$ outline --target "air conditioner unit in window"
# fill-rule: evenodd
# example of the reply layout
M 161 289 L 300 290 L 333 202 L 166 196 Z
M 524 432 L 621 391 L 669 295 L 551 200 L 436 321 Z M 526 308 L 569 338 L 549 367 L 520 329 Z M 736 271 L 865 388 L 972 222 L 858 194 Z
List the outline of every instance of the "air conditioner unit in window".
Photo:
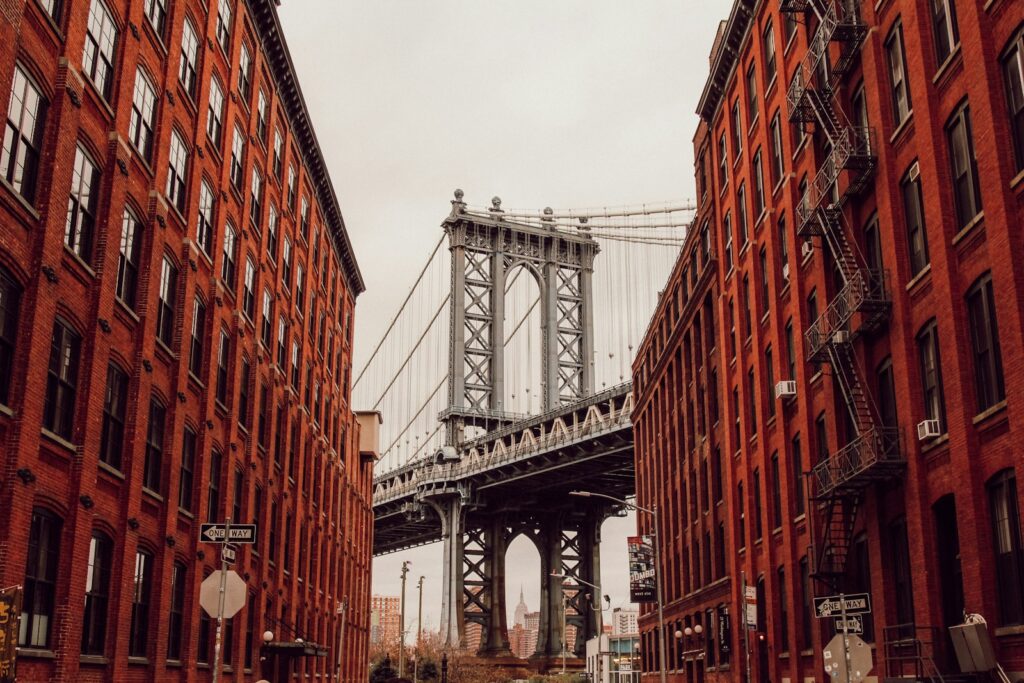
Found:
M 845 344 L 849 342 L 850 337 L 848 332 L 844 330 L 840 330 L 833 333 L 832 338 L 832 344 Z
M 938 419 L 926 419 L 917 424 L 918 441 L 925 441 L 933 439 L 940 435 L 940 427 Z
M 802 247 L 801 252 L 803 257 L 806 258 L 810 257 L 813 253 L 814 248 L 813 243 L 809 240 L 802 242 Z
M 915 161 L 913 165 L 910 168 L 907 175 L 910 181 L 916 181 L 919 177 L 919 164 Z
M 796 381 L 792 380 L 784 380 L 776 383 L 775 390 L 775 394 L 776 398 L 784 399 L 785 398 L 796 397 L 797 389 Z
M 782 278 L 787 281 L 789 280 L 790 272 L 789 265 L 788 263 L 784 263 L 781 270 L 782 274 Z

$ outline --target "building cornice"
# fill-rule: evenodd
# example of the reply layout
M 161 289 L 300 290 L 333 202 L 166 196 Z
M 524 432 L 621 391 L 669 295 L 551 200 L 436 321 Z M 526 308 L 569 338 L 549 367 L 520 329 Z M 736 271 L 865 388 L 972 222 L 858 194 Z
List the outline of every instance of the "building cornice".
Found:
M 278 0 L 246 0 L 250 15 L 255 25 L 293 131 L 309 172 L 345 275 L 349 290 L 354 297 L 365 291 L 365 285 L 349 238 L 336 193 L 325 162 L 283 33 L 276 7 Z
M 719 44 L 711 61 L 711 68 L 697 108 L 697 113 L 706 121 L 710 123 L 721 102 L 729 79 L 738 61 L 740 48 L 752 22 L 755 6 L 759 0 L 735 0 Z

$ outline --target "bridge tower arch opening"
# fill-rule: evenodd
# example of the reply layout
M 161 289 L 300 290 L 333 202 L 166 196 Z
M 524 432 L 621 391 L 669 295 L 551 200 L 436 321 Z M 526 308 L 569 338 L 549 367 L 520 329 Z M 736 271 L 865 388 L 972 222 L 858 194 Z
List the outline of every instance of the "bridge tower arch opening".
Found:
M 526 261 L 513 262 L 506 269 L 506 285 L 504 289 L 504 323 L 502 383 L 499 399 L 499 411 L 521 415 L 529 415 L 541 412 L 544 398 L 543 391 L 545 377 L 543 360 L 545 331 L 541 303 L 544 298 L 544 289 L 542 276 L 536 266 Z

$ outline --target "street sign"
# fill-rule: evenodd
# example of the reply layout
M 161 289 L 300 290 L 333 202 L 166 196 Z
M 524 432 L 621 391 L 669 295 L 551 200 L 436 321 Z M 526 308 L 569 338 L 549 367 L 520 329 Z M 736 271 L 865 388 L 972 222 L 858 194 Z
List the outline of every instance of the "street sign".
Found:
M 844 628 L 844 623 L 846 627 L 846 631 L 851 634 L 863 634 L 864 630 L 864 624 L 862 616 L 855 614 L 847 616 L 844 622 L 843 617 L 840 616 L 835 618 L 834 625 L 837 633 L 843 632 Z
M 230 529 L 230 539 L 225 538 L 225 533 L 226 525 L 221 523 L 204 523 L 201 526 L 200 541 L 210 543 L 222 543 L 229 541 L 236 543 L 253 544 L 256 542 L 257 525 L 253 524 L 231 524 Z
M 236 548 L 231 546 L 230 544 L 225 544 L 222 548 L 221 552 L 223 561 L 229 564 L 233 564 L 236 560 Z
M 871 651 L 865 642 L 857 635 L 847 635 L 846 639 L 849 649 L 849 668 L 847 668 L 847 659 L 844 650 L 844 634 L 837 634 L 829 643 L 823 651 L 824 668 L 831 680 L 840 683 L 861 683 L 869 674 L 873 665 Z
M 247 590 L 245 582 L 234 570 L 226 570 L 225 583 L 223 618 L 229 619 L 236 615 L 245 605 L 247 597 Z M 217 619 L 220 598 L 221 570 L 214 572 L 202 582 L 200 592 L 200 605 L 209 616 Z
M 823 618 L 839 616 L 844 612 L 844 602 L 846 615 L 871 613 L 870 595 L 866 593 L 844 595 L 843 597 L 838 595 L 814 599 L 816 618 Z
M 757 628 L 757 596 L 756 587 L 747 585 L 745 588 L 745 621 L 748 628 L 753 629 Z

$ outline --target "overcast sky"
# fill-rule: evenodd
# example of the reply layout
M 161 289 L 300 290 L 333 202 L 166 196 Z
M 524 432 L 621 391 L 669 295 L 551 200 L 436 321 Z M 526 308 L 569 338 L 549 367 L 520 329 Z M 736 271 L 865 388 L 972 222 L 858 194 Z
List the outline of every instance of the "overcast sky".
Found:
M 470 205 L 487 205 L 492 195 L 501 195 L 505 207 L 520 208 L 608 206 L 690 198 L 694 195 L 691 140 L 698 120 L 694 112 L 707 74 L 709 52 L 719 21 L 727 16 L 731 0 L 283 0 L 280 13 L 286 36 L 367 287 L 356 310 L 356 367 L 376 342 L 436 240 L 455 188 L 463 188 Z M 416 578 L 425 575 L 424 625 L 436 629 L 440 612 L 440 545 L 435 545 L 375 560 L 373 592 L 398 595 L 401 560 L 412 560 L 409 596 L 414 599 Z M 616 607 L 628 603 L 625 539 L 635 528 L 631 517 L 606 521 L 601 561 L 604 589 Z M 507 581 L 510 619 L 522 585 L 529 608 L 538 609 L 539 559 L 529 542 L 519 538 L 511 547 Z

